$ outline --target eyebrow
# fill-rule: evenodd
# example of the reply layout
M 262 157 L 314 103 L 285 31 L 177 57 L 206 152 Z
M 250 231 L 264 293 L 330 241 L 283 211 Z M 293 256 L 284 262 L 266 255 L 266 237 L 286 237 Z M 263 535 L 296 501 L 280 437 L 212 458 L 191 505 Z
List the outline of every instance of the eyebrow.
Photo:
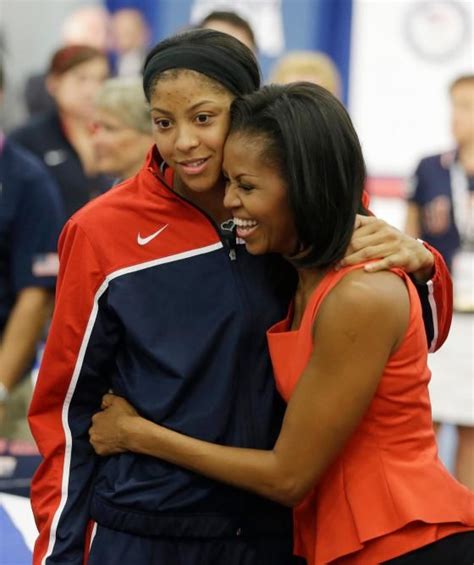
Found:
M 195 110 L 202 105 L 211 103 L 212 104 L 216 102 L 212 100 L 202 100 L 193 105 L 186 110 L 189 111 L 193 111 Z M 170 112 L 164 109 L 155 106 L 151 108 L 151 111 L 153 111 L 161 113 L 168 115 L 172 115 L 172 112 Z
M 252 177 L 257 178 L 260 176 L 258 175 L 253 175 L 249 173 L 244 172 L 239 174 L 235 177 L 235 180 L 239 181 L 243 176 L 248 177 Z M 222 169 L 223 174 L 228 177 L 229 176 L 226 170 Z

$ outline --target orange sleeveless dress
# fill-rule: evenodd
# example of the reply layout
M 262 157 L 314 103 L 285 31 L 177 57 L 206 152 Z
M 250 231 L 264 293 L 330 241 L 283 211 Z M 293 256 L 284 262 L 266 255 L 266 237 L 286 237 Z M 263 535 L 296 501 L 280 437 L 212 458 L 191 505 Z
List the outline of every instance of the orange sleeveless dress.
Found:
M 451 476 L 438 458 L 427 386 L 430 378 L 427 362 L 427 345 L 418 296 L 409 278 L 401 271 L 393 270 L 406 281 L 410 299 L 410 319 L 406 334 L 399 348 L 389 359 L 373 399 L 363 419 L 337 458 L 327 470 L 321 480 L 294 511 L 294 553 L 307 559 L 308 565 L 336 564 L 343 565 L 374 565 L 414 550 L 452 534 L 474 529 L 474 495 Z M 329 272 L 309 299 L 299 330 L 290 331 L 292 316 L 291 307 L 287 318 L 273 326 L 267 334 L 277 387 L 287 402 L 310 357 L 312 350 L 312 327 L 321 303 L 334 286 L 349 272 L 362 265 Z

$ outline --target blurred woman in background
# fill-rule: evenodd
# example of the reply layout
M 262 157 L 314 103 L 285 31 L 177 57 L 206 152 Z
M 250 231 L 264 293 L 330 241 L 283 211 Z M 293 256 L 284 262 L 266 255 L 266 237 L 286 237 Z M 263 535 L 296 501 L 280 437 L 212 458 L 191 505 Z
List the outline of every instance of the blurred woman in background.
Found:
M 149 110 L 143 91 L 142 83 L 139 78 L 113 78 L 106 80 L 99 92 L 96 102 L 96 118 L 94 124 L 93 142 L 97 168 L 99 172 L 115 177 L 116 183 L 132 176 L 142 167 L 146 155 L 153 143 L 151 121 Z
M 34 118 L 24 126 L 12 132 L 11 138 L 18 143 L 38 156 L 46 165 L 58 184 L 67 218 L 89 201 L 93 197 L 105 191 L 111 184 L 111 178 L 98 174 L 91 137 L 91 123 L 96 95 L 101 85 L 109 74 L 108 57 L 101 51 L 91 46 L 73 45 L 59 49 L 52 57 L 47 76 L 47 87 L 56 104 L 54 110 Z

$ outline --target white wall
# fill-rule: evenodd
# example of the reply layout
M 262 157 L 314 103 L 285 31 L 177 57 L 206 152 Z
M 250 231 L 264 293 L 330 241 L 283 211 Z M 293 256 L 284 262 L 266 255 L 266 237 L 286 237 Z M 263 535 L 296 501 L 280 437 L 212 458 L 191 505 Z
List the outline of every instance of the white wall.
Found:
M 2 118 L 3 125 L 7 128 L 11 125 L 18 122 L 25 115 L 22 97 L 25 77 L 32 73 L 41 72 L 46 66 L 52 53 L 60 44 L 60 30 L 63 20 L 75 9 L 84 5 L 90 5 L 101 4 L 100 0 L 0 0 L 0 27 L 4 36 L 6 52 L 3 59 L 3 63 L 5 67 L 6 79 L 5 99 Z
M 354 0 L 353 15 L 350 96 L 349 108 L 361 140 L 370 174 L 374 176 L 407 176 L 421 156 L 450 148 L 448 85 L 457 75 L 474 72 L 474 47 L 473 43 L 474 7 L 470 0 Z

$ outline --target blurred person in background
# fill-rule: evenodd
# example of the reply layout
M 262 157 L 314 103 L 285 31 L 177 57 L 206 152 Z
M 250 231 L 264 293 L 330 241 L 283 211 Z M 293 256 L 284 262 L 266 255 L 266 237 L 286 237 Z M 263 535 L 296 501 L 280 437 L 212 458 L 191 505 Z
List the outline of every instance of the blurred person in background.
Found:
M 47 78 L 47 87 L 55 102 L 55 108 L 48 113 L 33 118 L 25 125 L 11 132 L 10 138 L 32 152 L 44 162 L 57 182 L 60 190 L 67 219 L 93 197 L 104 192 L 111 184 L 111 179 L 98 173 L 93 149 L 91 125 L 97 92 L 109 73 L 107 57 L 103 52 L 93 47 L 84 45 L 73 45 L 59 49 L 52 57 Z
M 151 118 L 149 108 L 145 98 L 141 78 L 123 78 L 117 77 L 106 80 L 100 90 L 96 102 L 93 141 L 97 163 L 97 169 L 102 173 L 112 176 L 116 179 L 115 184 L 134 175 L 143 165 L 146 155 L 153 143 Z
M 11 439 L 27 439 L 31 437 L 26 418 L 32 391 L 30 372 L 44 328 L 51 311 L 58 261 L 56 252 L 57 240 L 63 220 L 59 193 L 56 185 L 44 166 L 33 155 L 5 137 L 0 129 L 0 437 Z M 3 71 L 0 59 L 0 106 L 3 89 Z
M 87 45 L 104 52 L 109 52 L 111 37 L 109 12 L 101 5 L 86 5 L 72 11 L 62 24 L 60 34 L 60 46 L 64 47 L 72 45 Z M 46 84 L 47 72 L 39 72 L 28 77 L 25 84 L 24 95 L 27 111 L 30 116 L 52 110 L 54 106 L 54 99 L 50 94 Z
M 341 98 L 341 79 L 340 74 L 335 64 L 329 56 L 322 52 L 314 51 L 291 51 L 279 59 L 272 70 L 270 78 L 270 82 L 285 84 L 300 81 L 305 81 L 317 84 L 325 88 L 335 96 Z
M 61 31 L 61 41 L 62 45 L 88 45 L 104 52 L 108 50 L 110 46 L 110 36 L 111 32 L 110 27 L 110 15 L 107 9 L 97 3 L 93 5 L 86 5 L 76 9 L 64 20 Z
M 440 154 L 429 156 L 421 160 L 411 181 L 406 224 L 406 232 L 415 237 L 419 237 L 440 249 L 453 275 L 455 312 L 451 334 L 443 351 L 432 357 L 430 366 L 433 372 L 430 388 L 434 420 L 441 423 L 450 423 L 457 426 L 458 434 L 455 473 L 459 480 L 474 490 L 474 380 L 472 343 L 474 331 L 474 75 L 459 76 L 450 86 L 451 116 L 451 127 L 456 146 L 453 150 Z
M 257 46 L 254 32 L 248 21 L 233 11 L 219 11 L 217 10 L 210 13 L 196 26 L 200 28 L 213 29 L 231 35 L 243 43 L 256 54 L 257 50 Z
M 113 74 L 119 76 L 140 76 L 148 47 L 150 38 L 150 31 L 148 26 L 141 11 L 137 9 L 128 8 L 118 10 L 111 15 L 111 54 Z

